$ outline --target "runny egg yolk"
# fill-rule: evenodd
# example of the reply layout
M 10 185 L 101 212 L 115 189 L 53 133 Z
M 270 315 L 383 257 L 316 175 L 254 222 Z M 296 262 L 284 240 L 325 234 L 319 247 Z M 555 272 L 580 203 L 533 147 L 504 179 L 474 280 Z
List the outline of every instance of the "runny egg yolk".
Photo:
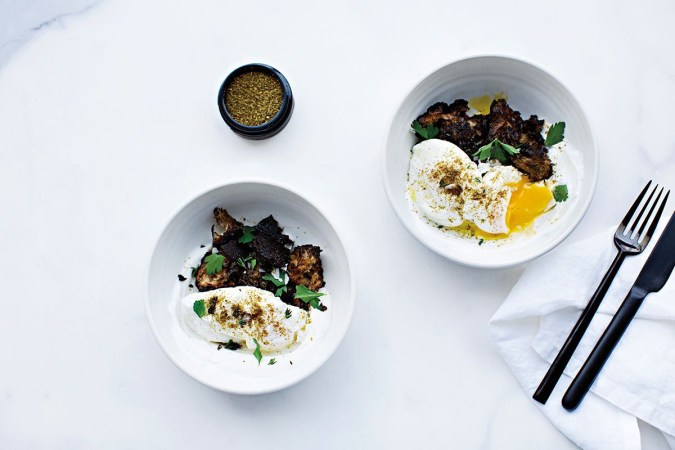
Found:
M 553 197 L 551 192 L 543 183 L 537 184 L 531 183 L 525 176 L 520 181 L 513 186 L 512 196 L 508 207 L 506 219 L 507 225 L 511 232 L 524 230 L 527 227 L 539 216 L 545 211 Z
M 506 223 L 509 229 L 509 233 L 503 234 L 493 234 L 484 232 L 476 227 L 472 227 L 475 235 L 487 239 L 498 239 L 503 238 L 514 232 L 518 232 L 525 229 L 533 223 L 535 219 L 545 212 L 553 197 L 551 191 L 542 183 L 531 183 L 526 177 L 522 177 L 520 181 L 509 185 L 512 189 L 512 195 L 507 209 L 506 218 Z

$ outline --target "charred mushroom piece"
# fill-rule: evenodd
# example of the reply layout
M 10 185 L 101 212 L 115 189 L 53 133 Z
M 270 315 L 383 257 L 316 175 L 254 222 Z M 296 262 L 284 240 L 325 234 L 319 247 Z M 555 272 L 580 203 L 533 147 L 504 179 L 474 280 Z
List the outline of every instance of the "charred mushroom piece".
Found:
M 239 222 L 230 215 L 225 209 L 221 208 L 214 208 L 214 216 L 218 225 L 222 228 L 222 233 L 228 233 L 239 230 L 243 229 L 243 224 Z
M 490 107 L 489 129 L 488 136 L 488 142 L 498 138 L 502 142 L 514 146 L 519 145 L 522 125 L 521 113 L 510 108 L 504 99 L 501 99 L 493 101 Z
M 223 263 L 223 267 L 221 271 L 211 274 L 207 274 L 205 258 L 212 253 L 207 251 L 195 275 L 197 289 L 202 292 L 225 287 L 231 287 L 236 285 L 237 270 L 226 257 Z
M 288 235 L 284 234 L 282 229 L 272 215 L 271 215 L 261 220 L 255 227 L 254 232 L 254 236 L 265 235 L 285 246 L 287 245 L 291 245 L 293 242 Z
M 283 234 L 282 230 L 277 221 L 271 215 L 257 223 L 253 233 L 255 237 L 252 243 L 258 261 L 268 268 L 275 267 L 282 267 L 288 263 L 290 251 L 287 247 L 294 242 L 287 235 Z
M 258 262 L 267 268 L 281 267 L 287 264 L 289 259 L 290 250 L 287 248 L 277 240 L 264 234 L 258 234 L 253 241 L 253 248 Z
M 522 127 L 522 133 L 518 142 L 521 144 L 537 150 L 545 147 L 545 140 L 541 133 L 544 125 L 544 120 L 539 120 L 536 115 L 532 115 L 528 120 L 523 122 Z
M 467 100 L 459 99 L 449 105 L 441 102 L 433 105 L 428 109 L 426 113 L 416 118 L 422 126 L 433 125 L 439 129 L 439 138 L 445 140 L 452 142 L 466 152 L 471 153 L 487 142 L 488 129 L 487 116 L 479 115 L 475 115 L 470 117 L 466 114 L 469 109 Z
M 215 225 L 211 227 L 212 235 L 213 245 L 217 246 L 222 244 L 226 241 L 238 236 L 243 229 L 243 224 L 234 219 L 224 208 L 214 208 L 214 214 L 219 230 L 217 230 Z
M 546 151 L 545 147 L 537 150 L 527 147 L 522 147 L 519 154 L 513 155 L 511 157 L 511 164 L 523 173 L 533 182 L 539 181 L 547 179 L 552 175 L 553 167 L 552 163 Z
M 290 259 L 287 269 L 290 281 L 297 285 L 302 285 L 316 292 L 325 285 L 323 274 L 322 262 L 320 256 L 321 248 L 313 245 L 303 245 L 294 248 L 290 255 Z
M 218 251 L 231 261 L 235 262 L 240 258 L 244 258 L 248 256 L 249 252 L 245 246 L 241 244 L 235 239 L 230 239 L 218 246 Z
M 239 280 L 239 285 L 244 286 L 250 286 L 258 288 L 269 291 L 274 293 L 276 290 L 276 286 L 271 282 L 263 279 L 264 272 L 260 271 L 258 265 L 254 268 L 246 269 Z

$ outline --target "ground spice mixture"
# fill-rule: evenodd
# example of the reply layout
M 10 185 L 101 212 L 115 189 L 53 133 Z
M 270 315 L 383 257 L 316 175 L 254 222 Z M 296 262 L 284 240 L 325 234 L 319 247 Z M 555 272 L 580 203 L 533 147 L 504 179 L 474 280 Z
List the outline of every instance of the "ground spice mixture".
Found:
M 258 126 L 270 121 L 280 110 L 283 99 L 283 93 L 281 84 L 278 79 L 266 73 L 253 71 L 236 76 L 227 87 L 225 98 L 226 108 L 234 120 L 244 125 L 251 126 Z

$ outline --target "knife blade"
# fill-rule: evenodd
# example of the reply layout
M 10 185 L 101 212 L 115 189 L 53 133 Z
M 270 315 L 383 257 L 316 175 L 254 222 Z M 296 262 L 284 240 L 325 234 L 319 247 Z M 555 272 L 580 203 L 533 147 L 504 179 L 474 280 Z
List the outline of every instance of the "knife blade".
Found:
M 657 292 L 665 285 L 675 265 L 675 212 L 667 225 L 635 282 L 634 287 L 642 288 L 648 293 Z
M 668 223 L 638 276 L 630 291 L 584 364 L 570 385 L 562 400 L 562 404 L 564 408 L 571 411 L 577 408 L 593 384 L 599 373 L 637 312 L 641 304 L 649 293 L 658 292 L 666 283 L 672 272 L 675 265 L 675 212 Z

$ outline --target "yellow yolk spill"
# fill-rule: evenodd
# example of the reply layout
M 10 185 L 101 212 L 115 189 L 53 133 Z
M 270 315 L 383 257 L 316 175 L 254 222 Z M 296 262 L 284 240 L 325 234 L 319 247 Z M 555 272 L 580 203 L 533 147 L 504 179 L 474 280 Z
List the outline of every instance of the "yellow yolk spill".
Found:
M 533 223 L 535 219 L 541 215 L 546 209 L 553 197 L 551 191 L 542 183 L 531 183 L 525 176 L 519 182 L 513 185 L 514 189 L 507 211 L 506 222 L 510 232 L 514 232 L 521 231 Z
M 468 106 L 475 110 L 482 115 L 486 115 L 490 113 L 490 107 L 493 101 L 501 99 L 508 100 L 508 96 L 503 92 L 499 92 L 491 96 L 488 95 L 473 97 L 468 100 Z
M 499 234 L 488 233 L 480 229 L 472 223 L 467 223 L 455 228 L 459 231 L 468 231 L 471 235 L 482 238 L 486 240 L 495 240 L 505 238 L 514 232 L 518 232 L 522 231 L 532 224 L 536 218 L 540 216 L 546 209 L 553 197 L 551 191 L 542 183 L 531 183 L 526 177 L 522 177 L 520 181 L 509 186 L 513 188 L 511 198 L 507 209 L 506 218 L 506 224 L 509 229 L 509 233 Z

